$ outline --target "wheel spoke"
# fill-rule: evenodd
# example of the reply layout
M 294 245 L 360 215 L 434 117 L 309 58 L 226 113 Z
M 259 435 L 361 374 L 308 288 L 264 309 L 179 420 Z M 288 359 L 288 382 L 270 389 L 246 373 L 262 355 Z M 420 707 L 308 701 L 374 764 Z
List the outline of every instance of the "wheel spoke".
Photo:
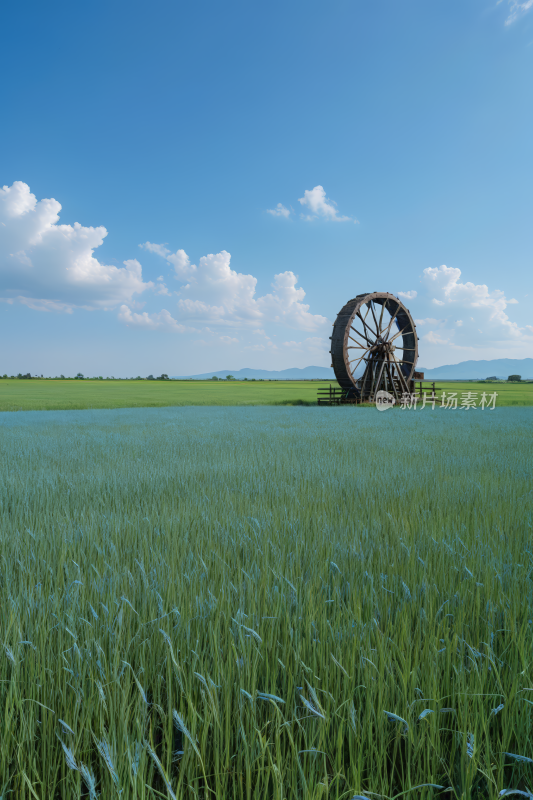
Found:
M 365 367 L 363 373 L 363 377 L 367 373 L 370 362 L 365 359 L 360 359 L 354 367 L 353 370 L 350 366 L 350 374 L 354 380 L 355 381 L 360 379 L 355 377 L 355 372 L 357 369 L 360 363 L 364 360 Z
M 395 334 L 392 338 L 387 340 L 389 343 L 393 341 L 399 336 L 409 327 L 409 322 L 402 330 Z
M 356 358 L 348 362 L 350 364 L 354 363 L 354 361 L 358 361 L 357 362 L 356 366 L 352 369 L 352 375 L 358 365 L 362 360 L 365 360 L 366 361 L 364 354 L 358 359 Z
M 360 345 L 361 343 L 352 337 L 353 336 L 348 335 L 348 338 L 355 342 L 356 344 Z M 355 331 L 355 328 L 354 330 L 352 326 L 351 329 Z M 360 332 L 356 332 L 359 334 L 357 335 L 362 335 L 358 333 Z
M 367 307 L 366 312 L 364 319 L 365 321 L 370 309 L 370 305 L 368 303 Z
M 376 380 L 376 391 L 378 391 L 383 372 L 385 367 L 386 361 L 387 360 L 383 360 L 381 364 L 381 367 L 378 376 Z
M 367 325 L 373 334 L 375 332 L 373 331 L 372 331 L 368 322 L 366 322 L 368 316 L 372 309 L 372 301 L 368 301 L 366 312 L 364 318 L 362 318 L 363 323 Z M 359 315 L 360 315 L 360 310 L 358 311 Z
M 405 377 L 401 371 L 400 365 L 399 364 L 394 355 L 394 353 L 392 353 L 392 357 L 394 360 L 397 366 L 398 378 L 399 376 L 400 383 L 405 392 L 406 393 L 410 392 L 409 391 Z
M 352 330 L 359 336 L 363 338 L 367 341 L 370 346 L 374 346 L 374 342 L 369 339 L 368 338 L 365 333 L 360 332 L 351 325 L 351 330 Z
M 361 319 L 361 320 L 365 329 L 365 333 L 366 331 L 367 327 L 370 332 L 375 338 L 378 338 L 378 334 L 372 330 L 371 326 L 366 322 L 366 319 L 371 308 L 371 305 L 370 307 L 367 311 L 364 318 L 361 315 L 359 310 L 356 315 L 357 316 Z
M 382 306 L 379 323 L 378 330 L 379 335 L 381 335 L 382 331 L 381 325 L 382 325 L 384 311 L 386 306 L 388 302 L 388 298 L 384 301 L 386 302 L 382 304 Z
M 388 361 L 385 365 L 385 390 L 386 392 L 390 392 L 392 388 L 390 384 L 389 366 Z
M 370 368 L 369 372 L 370 382 L 370 386 L 368 392 L 368 397 L 370 400 L 372 396 L 375 383 L 375 364 L 373 363 Z
M 351 337 L 349 336 L 350 339 L 355 342 L 355 345 L 349 345 L 345 348 L 348 349 L 360 349 L 365 351 L 366 352 L 370 352 L 372 349 L 372 347 L 358 342 Z
M 369 362 L 366 367 L 365 371 L 361 380 L 361 398 L 363 398 L 365 393 L 365 385 L 367 381 L 367 377 L 370 367 L 370 362 Z
M 395 383 L 394 381 L 390 363 L 391 362 L 387 362 L 387 370 L 391 387 L 393 391 L 395 398 L 395 399 L 399 400 L 399 398 Z
M 385 337 L 389 332 L 394 321 L 400 310 L 400 305 L 398 302 L 398 306 L 387 327 L 387 329 L 384 334 Z
M 375 314 L 373 305 L 373 301 L 371 299 L 370 304 L 370 308 L 374 321 L 376 328 L 377 333 L 376 334 L 376 338 L 379 338 L 379 327 Z
M 359 334 L 362 336 L 371 344 L 373 345 L 377 336 L 374 336 L 373 333 L 362 318 L 359 313 L 357 315 L 362 322 L 364 327 L 364 332 Z M 374 338 L 369 338 L 370 335 Z

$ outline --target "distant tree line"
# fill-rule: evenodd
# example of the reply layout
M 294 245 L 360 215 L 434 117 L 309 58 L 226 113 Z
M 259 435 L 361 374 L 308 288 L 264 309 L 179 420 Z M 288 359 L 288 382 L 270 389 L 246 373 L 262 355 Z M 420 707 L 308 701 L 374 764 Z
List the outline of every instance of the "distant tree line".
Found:
M 233 381 L 238 380 L 232 375 L 227 375 L 225 379 L 214 376 L 208 380 L 215 381 L 222 381 L 224 380 L 229 381 Z M 240 380 L 245 381 L 249 381 L 253 382 L 258 381 L 274 381 L 279 379 L 263 379 L 249 378 L 245 377 Z
M 148 380 L 167 381 L 171 380 L 168 375 L 164 373 L 157 377 L 150 375 L 145 378 L 141 376 L 126 378 L 116 378 L 112 376 L 104 378 L 103 376 L 85 377 L 80 371 L 73 377 L 69 377 L 62 374 L 58 376 L 46 376 L 28 373 L 24 374 L 20 373 L 10 376 L 6 374 L 1 375 L 0 378 L 5 379 L 25 379 L 66 380 L 88 380 L 92 381 L 115 380 L 124 380 L 129 381 Z
M 79 372 L 73 377 L 69 377 L 62 374 L 58 376 L 46 376 L 28 373 L 24 374 L 20 373 L 10 376 L 6 374 L 1 375 L 0 378 L 5 379 L 22 379 L 27 380 L 31 379 L 60 380 L 76 380 L 95 381 L 114 380 L 137 381 L 161 381 L 184 380 L 190 381 L 195 379 L 189 378 L 175 379 L 169 378 L 168 374 L 164 373 L 157 377 L 152 374 L 145 377 L 140 376 L 128 378 L 116 378 L 112 376 L 104 378 L 103 376 L 86 377 L 83 373 Z M 531 383 L 533 379 L 523 379 L 521 375 L 513 374 L 506 379 L 502 379 L 495 376 L 490 376 L 480 382 L 496 382 Z M 237 381 L 233 375 L 229 374 L 225 378 L 220 378 L 215 375 L 207 379 L 199 379 L 197 380 L 224 381 Z M 241 381 L 260 382 L 274 382 L 281 379 L 276 379 L 250 378 L 244 377 Z M 479 382 L 478 379 L 470 379 L 470 382 Z M 318 379 L 310 379 L 317 381 Z
M 140 376 L 128 378 L 116 378 L 112 376 L 105 378 L 101 376 L 87 377 L 79 371 L 74 377 L 69 377 L 62 374 L 58 376 L 49 376 L 25 374 L 11 375 L 3 374 L 0 378 L 23 379 L 67 380 L 79 380 L 92 381 L 115 380 L 138 381 L 144 380 L 149 381 L 190 381 L 195 380 L 202 381 L 206 380 L 215 381 L 236 381 L 237 379 L 231 374 L 226 376 L 226 378 L 220 378 L 214 375 L 210 378 L 201 379 L 185 378 L 169 378 L 168 374 L 164 373 L 157 377 L 151 374 L 145 377 Z M 281 379 L 249 378 L 245 377 L 241 381 L 257 382 L 269 382 L 284 381 Z M 320 381 L 322 379 L 305 379 L 308 380 Z
M 522 375 L 514 374 L 507 377 L 507 382 L 531 382 L 531 379 L 522 379 Z M 485 381 L 492 382 L 504 382 L 506 379 L 501 379 L 496 376 L 490 376 L 485 379 Z
M 227 375 L 225 379 L 214 376 L 205 379 L 183 378 L 170 378 L 168 374 L 164 373 L 157 377 L 151 374 L 145 377 L 139 375 L 135 377 L 125 378 L 121 378 L 97 376 L 90 377 L 78 372 L 74 377 L 66 376 L 62 374 L 58 376 L 47 376 L 28 373 L 24 374 L 10 375 L 5 374 L 0 375 L 0 379 L 49 380 L 54 380 L 69 381 L 73 380 L 96 381 L 112 380 L 135 381 L 197 381 L 202 382 L 206 380 L 215 381 L 228 381 L 230 382 L 238 380 L 232 375 Z M 245 377 L 240 380 L 251 382 L 284 382 L 283 379 L 279 379 L 249 378 Z M 305 383 L 309 380 L 320 382 L 321 379 L 305 379 Z

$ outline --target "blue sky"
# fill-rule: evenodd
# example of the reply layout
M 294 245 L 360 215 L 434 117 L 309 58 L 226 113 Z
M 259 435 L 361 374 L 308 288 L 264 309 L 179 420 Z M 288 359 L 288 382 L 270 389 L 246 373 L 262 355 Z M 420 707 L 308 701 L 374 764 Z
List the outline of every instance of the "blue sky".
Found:
M 0 323 L 4 345 L 0 373 L 115 375 L 188 374 L 224 369 L 327 365 L 331 323 L 346 300 L 366 290 L 400 293 L 418 323 L 422 367 L 473 359 L 533 356 L 532 259 L 533 1 L 430 0 L 366 2 L 358 0 L 239 2 L 93 2 L 89 4 L 24 2 L 3 5 L 2 98 L 0 205 Z

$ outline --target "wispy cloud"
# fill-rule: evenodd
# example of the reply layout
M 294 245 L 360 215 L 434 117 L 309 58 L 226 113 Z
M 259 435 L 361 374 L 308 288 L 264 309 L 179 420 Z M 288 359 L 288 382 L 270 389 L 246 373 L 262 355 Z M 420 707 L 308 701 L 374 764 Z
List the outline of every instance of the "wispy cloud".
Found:
M 446 323 L 446 320 L 441 320 L 434 318 L 426 318 L 422 319 L 415 319 L 415 323 L 417 326 L 432 325 L 442 325 Z
M 533 6 L 533 0 L 525 0 L 525 2 L 517 2 L 517 0 L 509 0 L 510 10 L 509 15 L 505 21 L 505 25 L 510 25 L 519 18 L 526 14 Z
M 161 329 L 177 333 L 193 332 L 197 330 L 196 328 L 184 326 L 175 319 L 168 310 L 164 309 L 159 312 L 150 314 L 146 312 L 138 313 L 133 312 L 127 305 L 123 304 L 119 310 L 118 317 L 119 321 L 130 327 L 136 327 L 150 330 Z
M 323 356 L 327 354 L 329 347 L 329 340 L 319 337 L 310 337 L 300 342 L 294 341 L 284 341 L 283 346 L 294 352 L 307 352 L 314 355 Z
M 157 279 L 157 282 L 155 286 L 155 290 L 156 294 L 170 296 L 171 294 L 168 288 L 164 282 L 163 276 L 159 276 Z
M 267 213 L 271 214 L 273 216 L 278 217 L 289 218 L 291 211 L 282 204 L 283 203 L 278 203 L 275 209 L 267 209 Z
M 6 297 L 0 297 L 0 302 L 2 302 L 10 305 L 17 304 L 23 305 L 33 310 L 48 312 L 62 312 L 72 314 L 73 312 L 73 306 L 66 303 L 61 303 L 46 299 L 40 298 L 31 298 L 19 295 L 14 297 L 4 298 Z

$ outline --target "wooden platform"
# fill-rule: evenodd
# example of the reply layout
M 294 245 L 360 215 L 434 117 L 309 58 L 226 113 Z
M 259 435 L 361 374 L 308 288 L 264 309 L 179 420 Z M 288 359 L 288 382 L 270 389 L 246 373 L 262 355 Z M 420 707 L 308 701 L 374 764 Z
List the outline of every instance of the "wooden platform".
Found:
M 373 400 L 371 401 L 349 396 L 350 390 L 343 389 L 339 385 L 334 386 L 330 383 L 329 387 L 318 388 L 317 404 L 323 406 L 346 405 L 373 404 Z M 413 380 L 411 383 L 411 393 L 422 400 L 425 391 L 431 396 L 436 394 L 436 387 L 435 382 L 425 382 L 422 380 Z M 400 398 L 402 393 L 398 392 Z

